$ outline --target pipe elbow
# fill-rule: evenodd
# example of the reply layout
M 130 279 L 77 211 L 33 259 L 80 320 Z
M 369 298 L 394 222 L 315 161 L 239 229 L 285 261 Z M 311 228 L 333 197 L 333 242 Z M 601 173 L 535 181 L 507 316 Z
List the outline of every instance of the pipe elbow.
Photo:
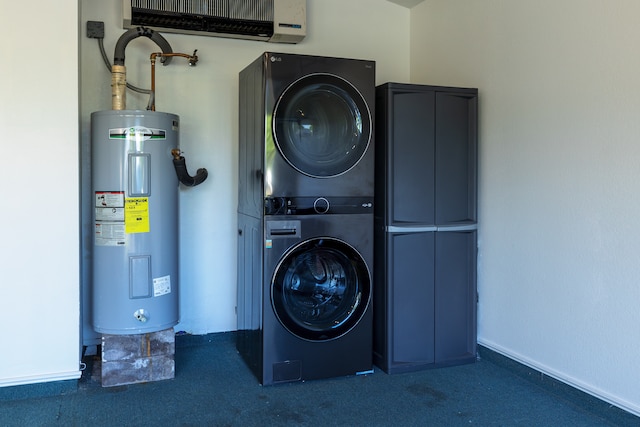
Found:
M 166 39 L 159 33 L 144 27 L 138 27 L 130 29 L 120 36 L 116 44 L 114 52 L 114 65 L 125 65 L 125 51 L 128 43 L 137 38 L 143 36 L 148 38 L 155 42 L 161 49 L 163 53 L 172 53 L 172 48 Z M 165 65 L 169 64 L 171 57 L 167 57 L 164 63 Z
M 162 52 L 166 54 L 173 53 L 172 49 L 168 41 L 159 33 L 152 30 L 147 30 L 151 32 L 150 36 L 148 36 L 151 40 L 155 42 L 158 47 L 162 50 Z M 161 61 L 164 65 L 168 65 L 172 59 L 171 55 L 167 57 L 163 57 Z
M 196 172 L 196 176 L 191 176 L 188 172 L 186 165 L 186 161 L 183 156 L 179 156 L 174 155 L 173 162 L 177 177 L 180 182 L 184 185 L 190 187 L 196 186 L 200 184 L 206 180 L 208 176 L 208 171 L 204 168 L 199 168 Z

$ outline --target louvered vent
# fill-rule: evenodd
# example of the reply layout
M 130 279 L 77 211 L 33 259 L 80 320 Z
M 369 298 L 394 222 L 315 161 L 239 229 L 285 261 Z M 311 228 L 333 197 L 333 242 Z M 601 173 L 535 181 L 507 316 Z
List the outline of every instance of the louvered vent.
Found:
M 228 0 L 199 0 L 195 1 L 183 0 L 131 0 L 131 4 L 132 8 L 153 11 L 160 11 L 168 13 L 181 14 L 188 14 L 221 17 L 228 17 Z
M 164 32 L 217 36 L 289 43 L 297 43 L 306 36 L 306 0 L 123 0 L 123 23 L 125 28 L 141 26 Z
M 219 33 L 263 37 L 271 37 L 273 33 L 273 0 L 131 0 L 131 25 L 210 33 Z

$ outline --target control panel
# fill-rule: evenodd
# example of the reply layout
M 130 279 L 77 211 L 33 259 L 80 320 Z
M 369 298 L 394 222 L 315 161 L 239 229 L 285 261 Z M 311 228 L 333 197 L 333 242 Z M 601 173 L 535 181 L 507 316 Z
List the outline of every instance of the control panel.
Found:
M 330 214 L 340 214 L 373 213 L 373 197 L 276 197 L 273 196 L 265 198 L 264 204 L 264 211 L 265 215 L 307 215 Z

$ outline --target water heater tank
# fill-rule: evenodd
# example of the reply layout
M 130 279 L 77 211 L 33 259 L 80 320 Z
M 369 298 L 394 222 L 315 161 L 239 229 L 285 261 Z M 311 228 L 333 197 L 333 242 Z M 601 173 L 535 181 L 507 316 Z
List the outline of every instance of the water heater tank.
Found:
M 92 325 L 97 332 L 105 334 L 136 334 L 160 331 L 174 326 L 179 320 L 178 281 L 178 182 L 172 161 L 171 150 L 179 147 L 179 117 L 172 114 L 150 111 L 110 110 L 94 112 L 91 117 L 92 159 L 93 219 L 95 230 L 93 241 Z

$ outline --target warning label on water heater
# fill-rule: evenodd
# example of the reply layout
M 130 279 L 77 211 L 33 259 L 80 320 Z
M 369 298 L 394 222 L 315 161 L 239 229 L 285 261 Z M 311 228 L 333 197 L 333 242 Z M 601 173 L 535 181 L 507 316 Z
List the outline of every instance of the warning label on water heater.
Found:
M 96 246 L 124 246 L 127 242 L 125 230 L 125 214 L 124 205 L 125 199 L 123 191 L 95 191 L 95 225 L 94 240 Z
M 136 198 L 127 198 L 125 205 L 125 229 L 126 233 L 147 233 L 150 231 L 149 220 L 149 202 L 147 197 L 140 197 Z
M 95 191 L 95 246 L 123 246 L 127 244 L 127 235 L 135 233 L 146 233 L 150 232 L 149 214 L 149 200 L 147 197 L 129 198 L 125 198 L 125 191 Z

